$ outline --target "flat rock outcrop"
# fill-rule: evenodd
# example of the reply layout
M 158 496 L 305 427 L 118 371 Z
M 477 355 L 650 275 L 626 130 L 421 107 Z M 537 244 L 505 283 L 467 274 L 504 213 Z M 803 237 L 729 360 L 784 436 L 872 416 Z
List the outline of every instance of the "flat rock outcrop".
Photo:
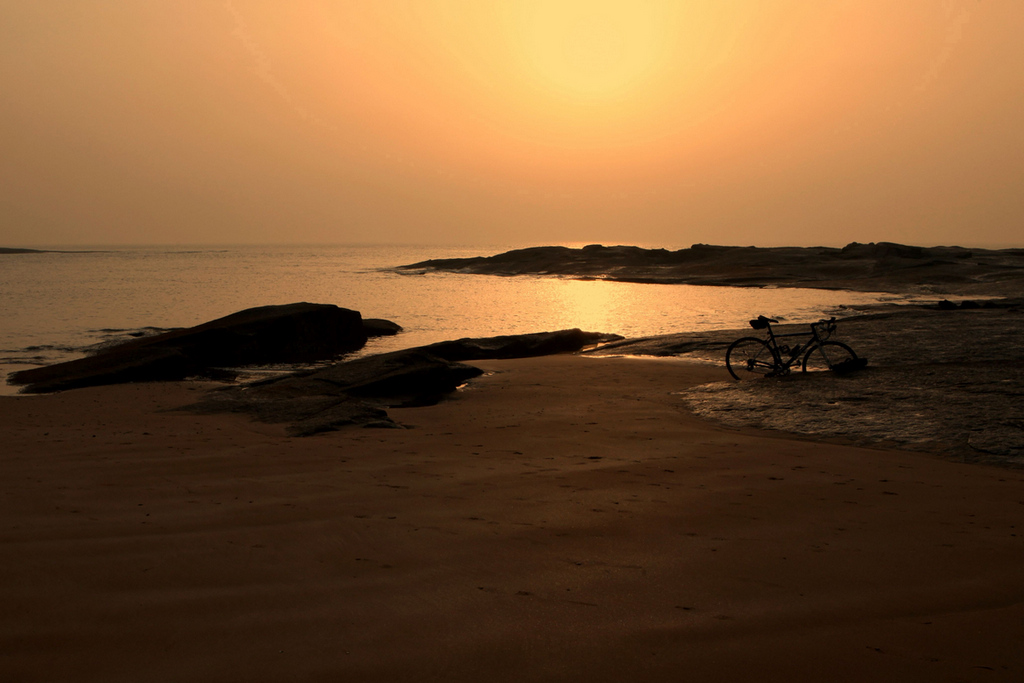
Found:
M 790 376 L 737 383 L 722 370 L 722 380 L 680 392 L 683 399 L 696 414 L 736 427 L 756 427 L 868 445 L 880 444 L 936 452 L 958 459 L 1024 467 L 1024 334 L 1024 301 L 1003 299 L 956 307 L 889 305 L 865 306 L 863 314 L 840 319 L 836 337 L 871 362 L 864 370 L 840 376 L 829 373 L 801 373 L 798 368 Z M 671 335 L 607 344 L 586 353 L 678 356 L 724 365 L 725 348 L 739 336 L 760 336 L 749 328 Z M 779 324 L 774 329 L 779 333 L 807 331 L 807 325 Z
M 489 359 L 507 359 L 576 352 L 587 346 L 624 339 L 619 335 L 589 332 L 576 329 L 558 331 L 479 338 L 465 338 L 432 344 L 421 348 L 438 357 L 454 361 Z
M 58 253 L 64 254 L 71 253 L 98 253 L 98 250 L 76 250 L 72 251 L 64 250 L 40 249 L 22 248 L 0 247 L 0 255 L 31 254 Z
M 210 392 L 203 400 L 183 409 L 203 413 L 235 412 L 250 414 L 254 419 L 271 423 L 290 423 L 288 430 L 291 435 L 306 436 L 347 426 L 398 427 L 387 415 L 386 408 L 428 405 L 438 402 L 460 385 L 483 373 L 480 369 L 457 361 L 535 356 L 578 351 L 589 345 L 621 337 L 572 329 L 552 332 L 479 338 L 467 338 L 341 362 L 317 370 L 301 372 L 244 386 L 230 387 Z
M 396 335 L 403 330 L 402 326 L 388 320 L 372 318 L 374 319 L 363 319 L 363 328 L 368 337 L 392 336 Z
M 313 372 L 294 374 L 243 387 L 232 387 L 210 392 L 204 400 L 184 409 L 204 413 L 233 412 L 247 413 L 258 420 L 273 423 L 291 423 L 288 430 L 291 435 L 306 436 L 351 425 L 378 427 L 398 427 L 387 415 L 385 408 L 427 405 L 435 403 L 469 379 L 483 373 L 480 369 L 464 364 L 443 360 L 418 348 L 371 356 L 336 364 Z
M 40 393 L 81 387 L 128 382 L 180 380 L 190 376 L 223 377 L 226 373 L 218 368 L 271 363 L 301 363 L 327 359 L 362 348 L 368 336 L 359 312 L 327 304 L 295 303 L 247 309 L 197 326 L 132 340 L 103 350 L 94 355 L 59 364 L 13 373 L 10 383 L 27 385 L 25 392 Z
M 631 246 L 590 245 L 579 249 L 556 246 L 532 247 L 490 256 L 429 260 L 396 268 L 406 272 L 437 270 L 463 273 L 505 275 L 551 275 L 646 283 L 734 286 L 780 286 L 901 292 L 922 290 L 973 295 L 1019 295 L 1024 293 L 1024 249 L 987 250 L 956 247 L 916 247 L 884 242 L 864 244 L 854 242 L 844 247 L 741 247 L 697 244 L 681 250 L 647 249 Z

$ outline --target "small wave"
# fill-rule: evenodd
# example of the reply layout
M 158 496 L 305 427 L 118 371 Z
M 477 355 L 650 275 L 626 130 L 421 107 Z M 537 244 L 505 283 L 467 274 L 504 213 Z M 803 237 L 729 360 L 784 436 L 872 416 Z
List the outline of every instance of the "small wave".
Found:
M 32 356 L 28 357 L 18 356 L 7 356 L 5 357 L 0 357 L 0 365 L 44 365 L 49 362 L 44 356 Z
M 223 249 L 201 249 L 199 250 L 169 250 L 160 252 L 163 254 L 182 254 L 186 255 L 197 254 L 207 254 L 228 253 L 233 250 Z
M 162 333 L 178 328 L 167 328 L 150 326 L 135 328 L 101 328 L 88 330 L 89 333 L 98 334 L 96 333 L 107 334 L 124 334 L 132 336 L 138 336 Z
M 78 347 L 63 346 L 61 345 L 33 345 L 25 347 L 22 351 L 30 352 L 45 351 L 51 351 L 63 353 L 76 353 L 80 351 Z

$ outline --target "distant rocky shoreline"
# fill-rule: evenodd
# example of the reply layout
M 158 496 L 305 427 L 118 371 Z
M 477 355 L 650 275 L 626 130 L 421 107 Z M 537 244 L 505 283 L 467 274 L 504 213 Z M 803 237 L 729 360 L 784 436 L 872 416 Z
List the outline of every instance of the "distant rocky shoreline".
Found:
M 18 248 L 0 247 L 0 255 L 33 254 L 56 253 L 68 254 L 83 253 L 103 253 L 98 250 L 66 250 L 44 249 Z
M 579 249 L 557 246 L 547 246 L 518 249 L 491 256 L 430 260 L 399 266 L 396 270 L 407 273 L 437 271 L 498 275 L 542 275 L 641 283 L 755 287 L 796 287 L 903 293 L 909 292 L 977 296 L 1024 295 L 1024 249 L 967 249 L 960 247 L 917 247 L 885 242 L 864 244 L 854 242 L 842 248 L 818 247 L 741 247 L 698 244 L 675 251 L 627 246 L 590 245 Z

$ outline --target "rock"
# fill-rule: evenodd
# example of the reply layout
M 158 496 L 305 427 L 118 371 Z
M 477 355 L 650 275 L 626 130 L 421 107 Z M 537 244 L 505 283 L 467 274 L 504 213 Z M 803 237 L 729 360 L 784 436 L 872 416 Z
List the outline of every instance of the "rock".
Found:
M 449 360 L 470 360 L 519 358 L 579 351 L 586 346 L 605 342 L 621 340 L 621 335 L 587 332 L 576 329 L 549 332 L 481 338 L 466 338 L 432 344 L 421 348 L 436 356 Z
M 359 312 L 324 304 L 297 303 L 248 309 L 197 326 L 132 340 L 103 350 L 95 355 L 63 363 L 14 373 L 10 379 L 11 383 L 28 385 L 24 391 L 38 393 L 89 386 L 129 382 L 179 380 L 191 376 L 219 377 L 225 374 L 216 368 L 259 364 L 308 362 L 326 359 L 361 348 L 367 339 Z
M 372 356 L 335 364 L 308 374 L 300 374 L 286 377 L 276 382 L 251 389 L 269 396 L 353 396 L 372 400 L 377 404 L 392 407 L 431 404 L 469 379 L 483 373 L 480 369 L 441 358 L 421 347 Z
M 252 308 L 191 328 L 147 339 L 141 343 L 148 345 L 172 345 L 187 349 L 208 366 L 309 362 L 325 359 L 361 348 L 367 340 L 359 312 L 327 304 L 296 303 L 286 305 Z
M 432 260 L 396 267 L 400 271 L 444 271 L 498 275 L 556 275 L 588 280 L 610 280 L 623 282 L 733 286 L 779 286 L 900 292 L 917 291 L 924 287 L 936 293 L 981 296 L 1019 295 L 1024 289 L 1024 249 L 968 250 L 954 246 L 921 247 L 882 242 L 865 244 L 851 243 L 841 249 L 826 247 L 748 247 L 695 244 L 688 249 L 672 250 L 591 244 L 579 249 L 557 246 L 533 247 L 487 256 Z
M 724 363 L 725 350 L 737 337 L 746 334 L 743 330 L 718 330 L 661 335 L 650 337 L 625 339 L 621 341 L 604 344 L 596 348 L 584 350 L 583 354 L 600 356 L 609 355 L 631 355 L 663 357 L 686 355 L 707 359 L 713 358 Z
M 885 242 L 863 244 L 853 242 L 843 247 L 840 254 L 842 258 L 860 258 L 883 259 L 901 258 L 906 259 L 921 259 L 926 257 L 926 250 L 921 247 Z
M 937 305 L 938 309 L 943 310 L 954 310 L 958 307 L 956 304 L 948 300 L 942 299 L 944 300 L 939 301 Z
M 402 326 L 390 321 L 382 319 L 363 319 L 363 329 L 368 337 L 388 336 L 392 336 L 396 335 L 403 330 Z
M 350 425 L 371 426 L 397 426 L 387 415 L 383 408 L 429 405 L 435 403 L 469 379 L 483 374 L 480 369 L 433 356 L 420 348 L 393 352 L 339 363 L 315 371 L 298 373 L 243 387 L 233 387 L 212 392 L 200 402 L 184 408 L 189 411 L 204 413 L 238 412 L 250 414 L 257 420 L 273 423 L 292 422 L 289 432 L 295 435 L 309 435 Z
M 433 405 L 465 382 L 483 373 L 480 369 L 456 361 L 491 358 L 511 358 L 577 351 L 586 345 L 622 337 L 574 330 L 481 338 L 468 338 L 340 362 L 321 369 L 301 372 L 248 385 L 210 392 L 202 401 L 184 409 L 204 413 L 233 412 L 248 413 L 261 422 L 291 423 L 288 433 L 299 436 L 310 435 L 347 426 L 398 427 L 384 412 L 385 408 Z
M 15 254 L 42 254 L 46 253 L 67 254 L 94 253 L 102 253 L 95 250 L 90 250 L 86 251 L 78 250 L 71 251 L 63 250 L 41 249 L 20 248 L 0 247 L 0 255 Z
M 342 427 L 351 426 L 387 428 L 399 428 L 399 426 L 389 418 L 385 410 L 371 406 L 361 401 L 347 400 L 335 404 L 304 419 L 295 422 L 286 429 L 290 436 L 310 436 L 321 433 L 336 430 Z

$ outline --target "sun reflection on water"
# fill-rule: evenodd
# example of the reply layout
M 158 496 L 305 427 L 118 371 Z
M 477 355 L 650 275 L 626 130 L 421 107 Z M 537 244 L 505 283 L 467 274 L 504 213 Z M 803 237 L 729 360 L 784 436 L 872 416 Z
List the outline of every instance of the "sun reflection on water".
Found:
M 526 276 L 510 277 L 438 273 L 419 275 L 402 274 L 380 267 L 420 261 L 437 255 L 434 247 L 333 247 L 234 247 L 226 249 L 135 248 L 73 254 L 40 254 L 6 263 L 0 281 L 8 296 L 0 303 L 0 372 L 9 366 L 57 362 L 81 355 L 89 345 L 148 326 L 179 327 L 195 325 L 248 307 L 302 301 L 330 303 L 360 311 L 365 317 L 390 319 L 405 328 L 400 335 L 373 340 L 362 353 L 382 352 L 458 338 L 528 333 L 573 328 L 633 338 L 690 331 L 743 328 L 749 318 L 762 314 L 793 322 L 814 320 L 852 304 L 873 302 L 888 295 L 804 289 L 772 289 L 663 285 Z M 476 255 L 481 248 L 452 249 L 448 256 Z

